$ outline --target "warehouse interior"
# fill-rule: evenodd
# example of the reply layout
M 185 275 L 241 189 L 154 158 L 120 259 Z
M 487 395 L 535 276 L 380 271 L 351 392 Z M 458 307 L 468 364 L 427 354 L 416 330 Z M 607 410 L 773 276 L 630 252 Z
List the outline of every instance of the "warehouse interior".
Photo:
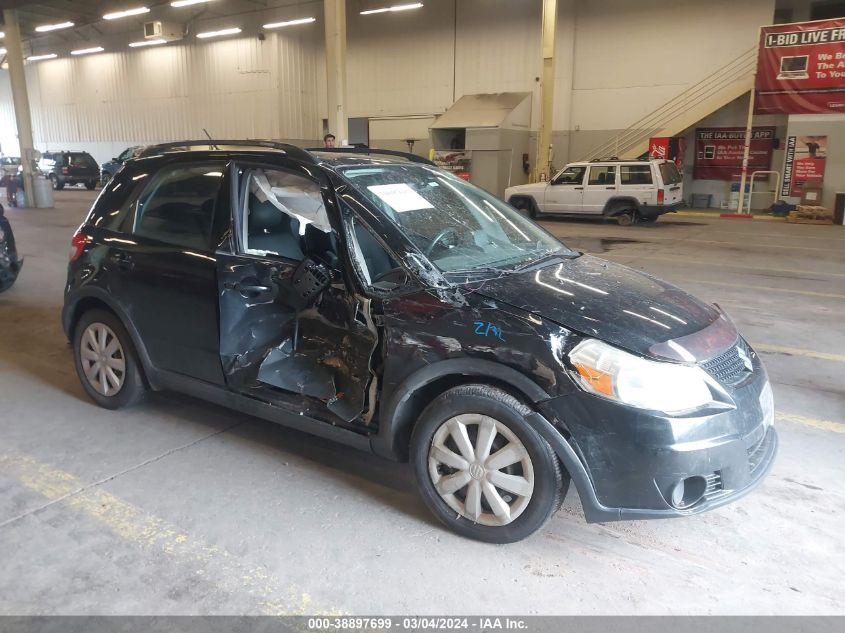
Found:
M 845 109 L 769 106 L 760 87 L 766 34 L 831 22 L 831 74 L 845 73 L 845 3 L 840 0 L 208 0 L 5 0 L 0 43 L 0 265 L 15 268 L 8 288 L 0 281 L 0 593 L 0 616 L 33 616 L 304 616 L 843 615 L 845 494 L 837 484 L 845 455 L 845 216 Z M 76 239 L 99 205 L 109 204 L 121 172 L 181 150 L 183 140 L 237 157 L 236 145 L 306 157 L 305 170 L 332 163 L 328 135 L 353 158 L 442 168 L 490 196 L 517 208 L 572 251 L 634 269 L 643 295 L 659 277 L 725 314 L 772 385 L 779 447 L 766 478 L 728 504 L 663 520 L 585 521 L 591 511 L 574 482 L 547 523 L 523 540 L 499 546 L 450 532 L 425 508 L 408 465 L 334 442 L 301 426 L 277 424 L 171 389 L 156 391 L 140 404 L 117 410 L 95 406 L 81 384 L 63 309 L 79 275 L 72 266 L 84 247 Z M 611 203 L 591 218 L 516 203 L 525 187 L 553 185 L 569 165 L 648 163 L 667 159 L 680 178 L 664 185 L 675 184 L 681 200 L 646 223 L 644 210 L 618 222 Z M 667 329 L 683 320 L 655 306 L 646 318 L 620 298 L 619 311 L 600 320 L 619 325 L 627 314 Z M 66 154 L 91 156 L 97 172 L 75 180 L 45 160 Z M 567 280 L 560 270 L 560 302 L 577 292 L 624 296 L 618 286 Z M 494 345 L 526 345 L 494 328 L 484 358 L 505 358 Z M 425 348 L 424 336 L 385 336 L 408 354 Z M 355 325 L 374 331 L 392 318 L 355 312 Z M 454 333 L 434 336 L 451 360 L 463 353 Z M 420 299 L 420 327 L 432 329 L 436 310 Z M 672 432 L 683 437 L 696 416 L 688 412 L 673 421 Z M 610 415 L 598 444 L 625 435 Z M 527 282 L 512 291 L 529 305 L 538 287 Z M 330 182 L 340 200 L 349 191 L 325 179 L 315 196 L 325 195 Z M 499 278 L 475 286 L 470 294 L 493 292 Z M 393 248 L 388 236 L 371 225 L 374 242 Z M 406 400 L 415 403 L 441 395 L 432 388 Z M 808 69 L 804 68 L 779 68 L 789 82 Z M 220 252 L 199 250 L 189 255 L 214 262 Z M 246 230 L 233 215 L 232 244 Z M 364 370 L 374 375 L 390 367 L 384 359 Z M 650 442 L 655 428 L 644 426 L 636 441 Z M 386 399 L 373 407 L 376 419 L 394 403 Z M 576 447 L 575 458 L 589 462 L 591 449 Z M 396 213 L 434 207 L 417 201 Z M 445 300 L 442 285 L 425 295 Z M 844 99 L 842 87 L 820 88 Z

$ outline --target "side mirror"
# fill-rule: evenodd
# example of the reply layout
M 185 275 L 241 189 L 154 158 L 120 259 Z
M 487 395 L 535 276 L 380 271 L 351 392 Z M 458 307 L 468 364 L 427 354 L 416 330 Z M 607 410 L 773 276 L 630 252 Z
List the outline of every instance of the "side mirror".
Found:
M 300 300 L 303 308 L 308 307 L 314 303 L 322 292 L 331 285 L 332 277 L 331 272 L 327 266 L 310 258 L 306 258 L 299 265 L 295 271 L 293 277 L 293 288 Z

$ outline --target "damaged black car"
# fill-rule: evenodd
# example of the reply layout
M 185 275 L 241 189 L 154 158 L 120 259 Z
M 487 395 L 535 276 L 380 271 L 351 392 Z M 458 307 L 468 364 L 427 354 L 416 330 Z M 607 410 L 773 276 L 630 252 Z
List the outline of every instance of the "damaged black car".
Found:
M 10 222 L 5 216 L 5 208 L 0 204 L 0 293 L 8 290 L 15 283 L 24 260 L 18 256 L 15 241 Z
M 114 409 L 137 402 L 150 390 L 171 389 L 412 465 L 424 502 L 443 523 L 459 534 L 489 542 L 513 542 L 534 533 L 559 509 L 571 482 L 578 494 L 588 522 L 683 516 L 718 507 L 749 492 L 770 470 L 777 448 L 771 387 L 760 359 L 721 310 L 649 275 L 573 251 L 501 200 L 413 155 L 373 150 L 308 151 L 269 141 L 203 141 L 151 146 L 125 165 L 107 185 L 73 239 L 62 319 L 83 388 L 98 405 Z

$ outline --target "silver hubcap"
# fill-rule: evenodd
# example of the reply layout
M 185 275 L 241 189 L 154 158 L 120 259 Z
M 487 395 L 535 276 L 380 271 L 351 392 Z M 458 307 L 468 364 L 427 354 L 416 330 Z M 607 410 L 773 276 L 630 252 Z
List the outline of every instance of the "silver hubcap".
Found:
M 125 358 L 123 350 L 116 335 L 107 325 L 100 323 L 92 323 L 84 330 L 80 343 L 80 355 L 82 368 L 89 383 L 97 392 L 104 396 L 113 396 L 119 392 L 125 379 Z
M 512 522 L 523 512 L 529 503 L 534 490 L 534 470 L 528 451 L 516 435 L 504 424 L 493 418 L 479 414 L 464 414 L 449 419 L 439 427 L 433 438 L 428 457 L 428 467 L 431 480 L 443 500 L 460 515 L 481 525 L 500 526 Z

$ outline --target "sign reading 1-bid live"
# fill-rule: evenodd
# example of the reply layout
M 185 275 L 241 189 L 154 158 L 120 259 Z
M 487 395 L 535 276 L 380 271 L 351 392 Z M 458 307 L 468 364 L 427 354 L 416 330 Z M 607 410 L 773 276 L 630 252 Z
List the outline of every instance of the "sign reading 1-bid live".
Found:
M 760 114 L 775 113 L 799 114 L 806 113 L 845 113 L 845 18 L 762 27 L 755 88 L 755 112 Z

